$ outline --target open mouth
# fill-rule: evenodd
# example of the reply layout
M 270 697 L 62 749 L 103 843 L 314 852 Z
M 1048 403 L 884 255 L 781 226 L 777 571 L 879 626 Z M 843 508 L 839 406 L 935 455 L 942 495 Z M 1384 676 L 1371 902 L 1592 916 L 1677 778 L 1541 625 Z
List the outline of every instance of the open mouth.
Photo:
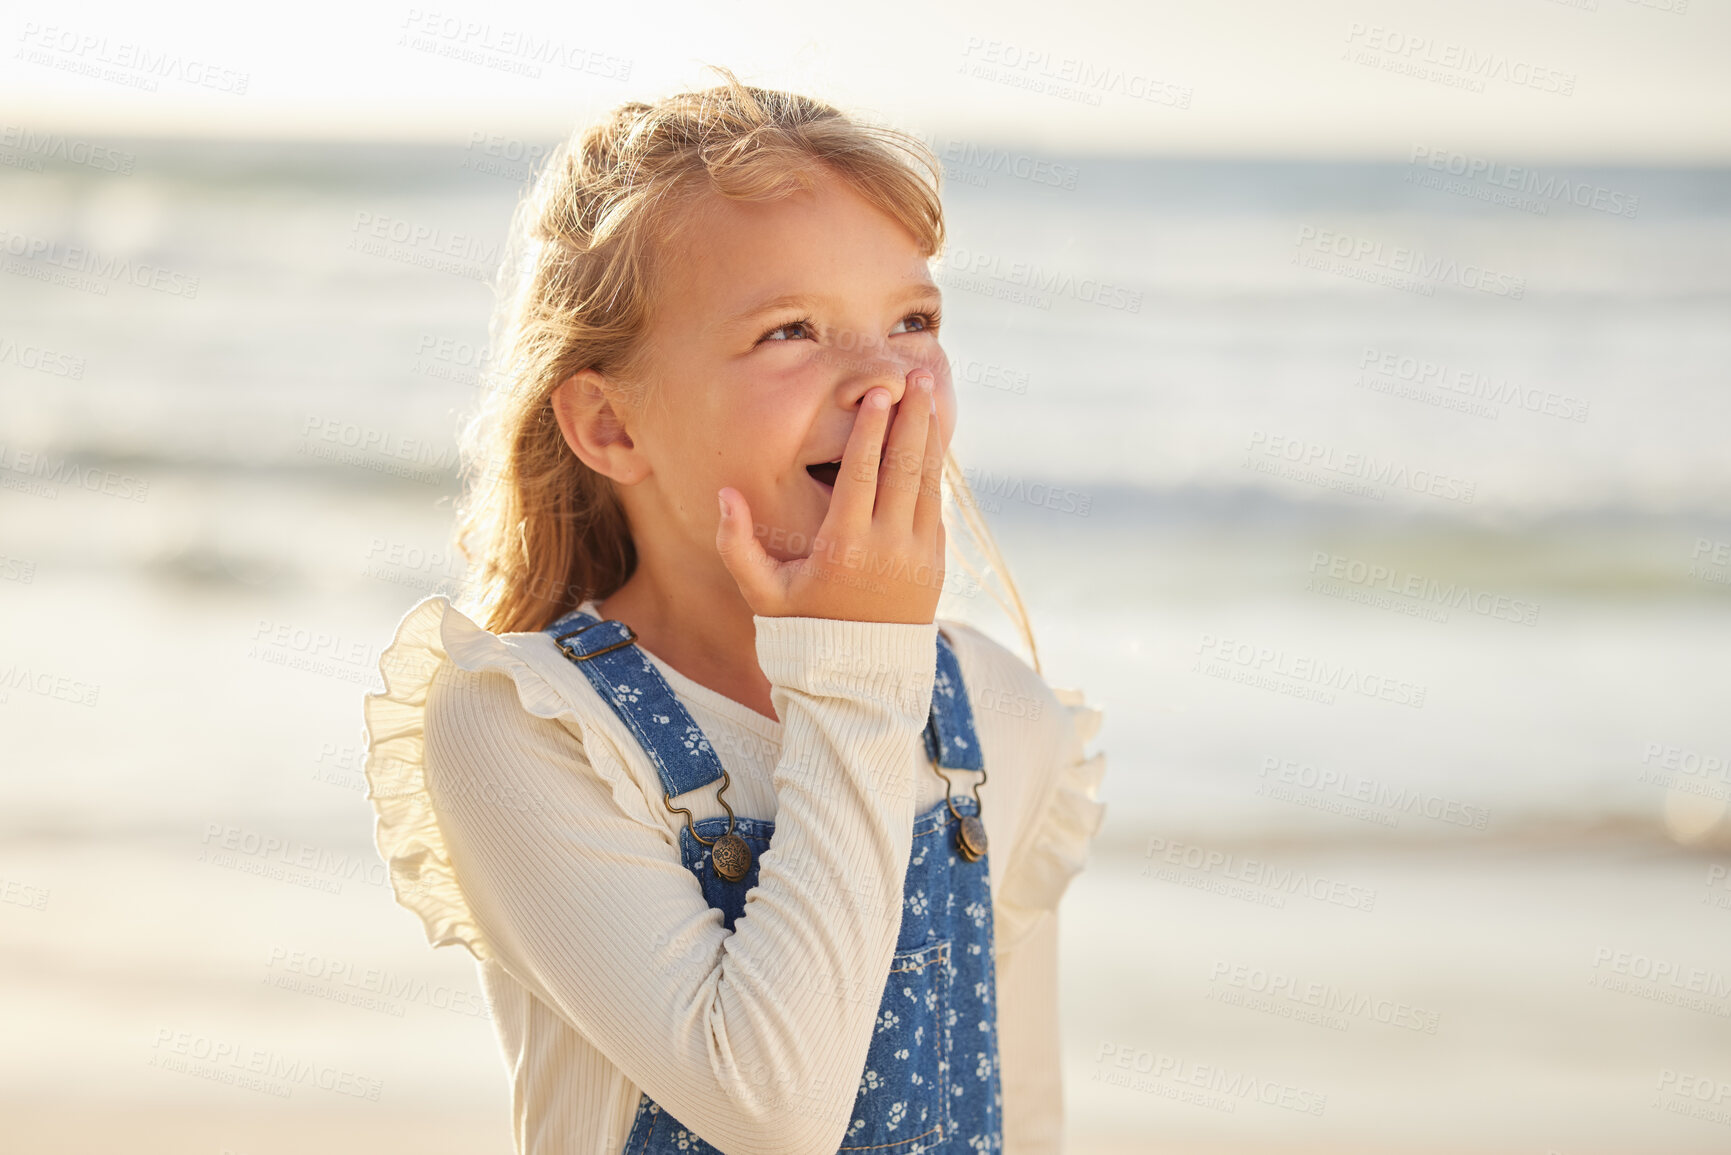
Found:
M 805 470 L 816 480 L 827 487 L 834 489 L 839 473 L 840 460 L 832 462 L 807 465 Z
M 804 467 L 812 478 L 832 491 L 838 479 L 842 460 L 839 456 L 836 460 L 830 462 L 810 464 Z M 880 460 L 888 456 L 889 431 L 886 427 L 883 442 L 880 447 Z M 899 411 L 899 407 L 892 409 L 892 414 Z

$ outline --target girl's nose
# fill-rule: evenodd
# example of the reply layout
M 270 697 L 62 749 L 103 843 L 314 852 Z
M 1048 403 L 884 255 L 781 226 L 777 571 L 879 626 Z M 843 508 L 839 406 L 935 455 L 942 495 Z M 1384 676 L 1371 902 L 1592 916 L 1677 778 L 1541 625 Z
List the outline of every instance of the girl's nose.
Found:
M 916 370 L 930 372 L 914 364 L 883 358 L 861 375 L 854 388 L 850 407 L 859 405 L 870 390 L 881 386 L 889 391 L 892 406 L 899 403 L 908 389 L 911 376 Z

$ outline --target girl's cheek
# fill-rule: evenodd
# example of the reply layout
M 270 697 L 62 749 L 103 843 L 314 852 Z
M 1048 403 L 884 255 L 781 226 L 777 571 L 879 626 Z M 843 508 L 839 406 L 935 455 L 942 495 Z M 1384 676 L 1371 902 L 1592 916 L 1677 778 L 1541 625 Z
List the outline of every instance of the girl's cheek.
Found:
M 939 346 L 929 358 L 921 358 L 923 365 L 933 373 L 936 410 L 946 449 L 955 430 L 958 414 L 958 405 L 955 393 L 951 368 L 946 354 Z
M 958 417 L 958 402 L 947 370 L 935 378 L 935 396 L 937 415 L 946 450 L 951 442 L 957 425 Z

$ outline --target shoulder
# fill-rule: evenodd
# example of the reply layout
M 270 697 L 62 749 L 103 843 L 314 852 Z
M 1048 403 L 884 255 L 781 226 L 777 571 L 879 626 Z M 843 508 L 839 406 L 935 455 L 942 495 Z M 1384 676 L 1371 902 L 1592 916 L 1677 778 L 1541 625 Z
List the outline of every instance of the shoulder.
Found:
M 604 720 L 611 713 L 582 672 L 566 659 L 550 636 L 541 632 L 492 633 L 442 596 L 432 596 L 415 605 L 404 617 L 379 663 L 386 690 L 367 696 L 367 715 L 405 712 L 421 723 L 428 715 L 483 711 L 499 723 L 524 717 L 558 720 L 579 731 Z
M 952 643 L 965 683 L 968 700 L 984 742 L 990 742 L 989 733 L 1011 731 L 1020 745 L 1032 744 L 1043 753 L 1056 756 L 1063 741 L 1066 718 L 1060 695 L 1019 655 L 971 624 L 944 618 L 938 624 L 945 637 Z
M 939 626 L 955 647 L 989 771 L 987 791 L 1006 786 L 1010 807 L 1011 851 L 995 891 L 999 955 L 1006 955 L 1029 934 L 1045 912 L 1056 908 L 1071 879 L 1085 867 L 1090 843 L 1102 824 L 1106 805 L 1098 798 L 1105 768 L 1105 755 L 1085 750 L 1100 728 L 1104 712 L 1087 702 L 1081 690 L 1053 687 L 1018 655 L 974 627 L 945 619 Z
M 381 777 L 394 771 L 406 788 L 425 790 L 429 753 L 458 752 L 458 757 L 435 757 L 439 777 L 480 769 L 483 761 L 491 775 L 510 769 L 493 751 L 535 749 L 558 759 L 560 772 L 592 772 L 608 783 L 615 802 L 630 816 L 659 829 L 638 775 L 631 771 L 627 753 L 635 744 L 584 676 L 565 659 L 549 636 L 539 633 L 493 634 L 441 597 L 431 597 L 408 611 L 379 662 L 386 688 L 365 700 L 369 763 Z

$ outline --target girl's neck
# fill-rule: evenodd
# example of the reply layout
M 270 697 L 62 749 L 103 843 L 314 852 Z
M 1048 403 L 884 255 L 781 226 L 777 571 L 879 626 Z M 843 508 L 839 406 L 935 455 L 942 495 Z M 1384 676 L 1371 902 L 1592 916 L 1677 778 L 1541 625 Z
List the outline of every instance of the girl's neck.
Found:
M 660 579 L 654 567 L 641 563 L 622 587 L 598 605 L 603 617 L 621 620 L 637 635 L 640 645 L 683 675 L 771 719 L 778 720 L 771 701 L 770 686 L 757 661 L 754 616 L 730 575 L 722 571 L 726 586 L 687 579 L 672 584 Z

